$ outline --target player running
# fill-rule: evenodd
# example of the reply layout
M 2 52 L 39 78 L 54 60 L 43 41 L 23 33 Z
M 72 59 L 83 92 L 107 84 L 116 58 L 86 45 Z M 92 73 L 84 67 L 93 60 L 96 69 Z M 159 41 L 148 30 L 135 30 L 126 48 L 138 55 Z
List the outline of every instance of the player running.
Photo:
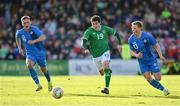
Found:
M 166 61 L 165 57 L 162 55 L 161 50 L 159 45 L 156 41 L 154 37 L 150 33 L 142 31 L 143 25 L 141 21 L 136 21 L 132 23 L 132 31 L 133 33 L 128 40 L 129 45 L 131 50 L 131 55 L 137 58 L 138 58 L 138 60 L 141 71 L 145 78 L 150 84 L 152 86 L 164 92 L 164 95 L 167 95 L 171 93 L 159 82 L 161 79 L 160 67 L 158 66 L 156 54 L 154 52 L 154 48 L 158 54 L 160 58 L 164 62 Z M 153 75 L 154 77 L 154 78 L 152 77 Z
M 29 16 L 23 16 L 21 19 L 21 21 L 23 28 L 19 30 L 17 30 L 16 35 L 16 41 L 19 51 L 20 54 L 26 56 L 26 64 L 30 73 L 32 78 L 36 84 L 37 86 L 37 87 L 36 91 L 40 91 L 42 88 L 41 84 L 40 83 L 36 72 L 33 67 L 36 63 L 37 62 L 41 69 L 41 70 L 45 76 L 48 82 L 48 91 L 51 91 L 52 89 L 52 85 L 50 75 L 48 69 L 47 71 L 46 62 L 46 57 L 45 50 L 43 45 L 43 41 L 47 38 L 46 37 L 38 27 L 31 25 L 32 22 Z M 22 48 L 21 45 L 22 42 L 24 49 L 25 47 L 25 52 Z
M 118 49 L 120 53 L 122 49 L 121 46 L 121 44 L 120 37 L 117 31 L 114 29 L 104 25 L 101 25 L 101 20 L 100 16 L 96 15 L 95 15 L 91 17 L 90 21 L 92 26 L 88 28 L 85 32 L 83 37 L 82 38 L 82 46 L 85 50 L 85 53 L 90 52 L 90 53 L 93 57 L 93 61 L 94 61 L 101 75 L 103 76 L 105 72 L 105 88 L 102 90 L 101 91 L 102 93 L 109 94 L 109 88 L 111 76 L 112 71 L 109 66 L 110 62 L 110 52 L 108 44 L 108 36 L 112 35 L 117 37 L 118 41 Z

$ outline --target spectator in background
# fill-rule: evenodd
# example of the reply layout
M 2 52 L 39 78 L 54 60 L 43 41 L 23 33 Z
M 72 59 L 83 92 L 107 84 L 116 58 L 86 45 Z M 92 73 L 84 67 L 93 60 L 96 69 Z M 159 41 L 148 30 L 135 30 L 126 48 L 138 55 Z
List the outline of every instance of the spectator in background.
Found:
M 167 19 L 170 18 L 171 14 L 169 10 L 166 8 L 162 11 L 161 16 L 163 19 Z
M 16 0 L 10 1 L 0 0 L 0 40 L 2 43 L 3 49 L 9 50 L 5 45 L 7 45 L 14 50 L 18 49 L 11 43 L 8 42 L 14 42 L 14 37 L 10 36 L 14 34 L 16 29 L 20 29 L 21 24 L 19 20 L 21 16 L 25 14 L 31 16 L 33 13 L 34 21 L 33 19 L 34 24 L 39 26 L 47 36 L 47 42 L 46 46 L 48 55 L 48 59 L 60 59 L 83 58 L 89 58 L 89 55 L 83 55 L 82 52 L 73 52 L 77 50 L 77 45 L 74 45 L 75 41 L 79 39 L 79 35 L 82 35 L 83 31 L 89 26 L 88 20 L 89 21 L 91 15 L 98 13 L 105 20 L 102 20 L 103 23 L 115 28 L 123 35 L 122 39 L 123 43 L 127 43 L 127 39 L 130 35 L 131 31 L 131 22 L 139 19 L 144 22 L 144 29 L 147 30 L 160 39 L 166 39 L 171 38 L 175 40 L 180 39 L 180 13 L 179 15 L 180 7 L 179 9 L 180 1 L 178 0 L 163 0 L 165 1 L 153 0 L 144 1 L 138 0 L 121 0 L 115 1 L 111 0 L 107 1 L 101 0 L 95 0 L 94 2 L 91 0 L 84 1 L 80 0 L 79 1 L 67 0 Z M 113 45 L 115 40 L 110 40 L 112 55 L 112 57 L 117 58 L 118 54 L 112 51 L 116 51 Z M 59 51 L 56 54 L 58 58 L 52 58 L 54 54 L 52 47 L 54 47 L 54 44 L 61 44 L 57 47 Z M 15 53 L 16 59 L 20 59 L 24 58 Z M 166 49 L 169 45 L 165 43 L 161 45 Z M 180 48 L 178 45 L 177 47 L 179 50 Z M 58 41 L 60 43 L 54 43 Z M 117 27 L 121 26 L 121 28 Z M 8 53 L 4 54 L 7 55 Z

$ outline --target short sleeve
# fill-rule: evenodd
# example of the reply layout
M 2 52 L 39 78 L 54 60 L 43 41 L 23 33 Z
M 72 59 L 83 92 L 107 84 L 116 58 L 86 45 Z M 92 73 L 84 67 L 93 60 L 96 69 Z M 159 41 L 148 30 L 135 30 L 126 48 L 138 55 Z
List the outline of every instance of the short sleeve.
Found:
M 106 29 L 109 35 L 115 35 L 116 31 L 116 30 L 107 26 L 106 25 Z
M 17 30 L 15 36 L 16 38 L 20 38 L 19 30 Z
M 148 38 L 149 36 L 149 40 L 150 44 L 154 46 L 155 44 L 156 46 L 157 41 L 156 40 L 153 36 L 152 34 L 149 34 Z
M 128 39 L 128 43 L 131 51 L 135 51 L 135 50 L 133 46 L 131 37 Z
M 37 27 L 34 27 L 33 29 L 35 34 L 38 36 L 39 36 L 43 35 L 42 31 Z
M 84 33 L 83 37 L 81 38 L 84 39 L 88 40 L 90 36 L 90 30 L 88 28 Z

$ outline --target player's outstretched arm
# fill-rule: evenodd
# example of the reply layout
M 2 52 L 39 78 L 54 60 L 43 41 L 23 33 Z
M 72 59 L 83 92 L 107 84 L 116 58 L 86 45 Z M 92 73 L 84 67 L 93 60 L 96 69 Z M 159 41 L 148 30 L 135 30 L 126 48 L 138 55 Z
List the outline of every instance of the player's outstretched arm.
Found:
M 166 59 L 162 54 L 159 44 L 157 43 L 154 47 L 158 54 L 160 58 L 163 62 L 166 62 Z
M 31 44 L 37 43 L 42 41 L 46 40 L 46 36 L 44 35 L 42 35 L 37 38 L 38 39 L 33 40 L 29 40 L 28 43 Z
M 118 50 L 121 54 L 122 50 L 122 46 L 120 45 L 122 45 L 120 37 L 120 35 L 117 31 L 115 34 L 115 35 L 118 41 Z
M 131 55 L 137 58 L 140 58 L 140 60 L 143 56 L 141 52 L 137 53 L 135 51 L 131 51 Z
M 15 37 L 17 38 L 15 38 L 16 42 L 16 43 L 18 47 L 19 53 L 24 56 L 24 52 L 22 48 L 21 47 L 21 42 L 20 38 Z
M 89 46 L 87 44 L 88 40 L 83 38 L 81 40 L 81 46 L 84 50 L 85 48 L 84 53 L 88 54 L 86 53 L 89 53 Z
M 81 43 L 81 47 L 85 49 L 88 49 L 87 42 L 89 41 L 86 39 L 82 38 Z

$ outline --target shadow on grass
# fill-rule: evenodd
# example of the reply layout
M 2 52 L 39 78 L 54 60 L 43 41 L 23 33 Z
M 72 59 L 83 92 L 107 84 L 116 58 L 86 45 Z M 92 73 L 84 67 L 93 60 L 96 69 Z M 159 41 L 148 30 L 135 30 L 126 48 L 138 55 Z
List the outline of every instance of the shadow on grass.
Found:
M 65 95 L 74 96 L 78 96 L 91 97 L 103 97 L 116 98 L 131 98 L 127 96 L 120 96 L 106 95 L 102 95 L 88 94 L 75 94 L 69 93 Z
M 180 99 L 180 96 L 171 95 L 167 96 L 159 96 L 145 95 L 126 95 L 128 96 L 122 95 L 115 95 L 117 96 L 111 95 L 102 95 L 98 94 L 100 95 L 96 94 L 98 95 L 94 94 L 79 94 L 75 93 L 77 94 L 73 93 L 68 93 L 65 95 L 74 96 L 79 96 L 84 97 L 82 96 L 87 97 L 101 97 L 116 98 L 132 98 L 141 97 L 145 98 L 143 97 L 152 98 L 164 98 L 168 99 L 166 98 L 171 99 Z
M 180 96 L 171 95 L 167 96 L 158 96 L 146 95 L 131 95 L 129 96 L 136 97 L 146 97 L 159 98 L 165 98 L 168 99 L 166 98 L 173 99 L 180 99 Z

